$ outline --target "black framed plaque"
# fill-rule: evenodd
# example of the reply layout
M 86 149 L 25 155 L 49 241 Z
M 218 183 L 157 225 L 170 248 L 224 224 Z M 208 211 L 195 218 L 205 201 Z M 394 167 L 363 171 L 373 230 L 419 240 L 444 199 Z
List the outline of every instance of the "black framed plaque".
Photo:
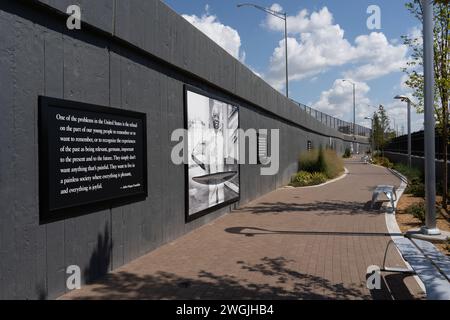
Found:
M 146 114 L 137 112 L 77 102 L 40 96 L 38 125 L 39 129 L 39 185 L 40 221 L 44 222 L 92 212 L 122 204 L 143 200 L 148 196 L 147 168 Z

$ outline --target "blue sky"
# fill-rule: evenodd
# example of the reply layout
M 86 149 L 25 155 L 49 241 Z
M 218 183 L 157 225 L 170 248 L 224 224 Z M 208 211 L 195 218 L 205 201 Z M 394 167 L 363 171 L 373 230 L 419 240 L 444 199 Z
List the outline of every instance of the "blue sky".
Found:
M 348 83 L 344 83 L 339 79 L 348 78 L 357 84 L 357 122 L 364 125 L 371 125 L 363 118 L 370 115 L 375 109 L 367 106 L 384 104 L 400 129 L 406 125 L 406 109 L 404 104 L 391 98 L 397 94 L 410 94 L 409 90 L 402 84 L 405 78 L 401 68 L 409 58 L 410 52 L 402 43 L 401 36 L 408 34 L 420 34 L 420 24 L 405 8 L 405 0 L 280 0 L 278 1 L 256 1 L 252 3 L 288 12 L 290 79 L 290 97 L 320 110 L 347 120 L 352 120 L 352 88 Z M 250 7 L 237 8 L 236 4 L 246 1 L 224 0 L 165 0 L 164 2 L 219 44 L 277 89 L 284 93 L 284 38 L 282 21 L 267 15 L 263 12 Z M 366 23 L 370 15 L 366 12 L 370 5 L 377 5 L 381 11 L 381 29 L 369 30 Z M 423 115 L 413 115 L 413 129 L 422 129 Z

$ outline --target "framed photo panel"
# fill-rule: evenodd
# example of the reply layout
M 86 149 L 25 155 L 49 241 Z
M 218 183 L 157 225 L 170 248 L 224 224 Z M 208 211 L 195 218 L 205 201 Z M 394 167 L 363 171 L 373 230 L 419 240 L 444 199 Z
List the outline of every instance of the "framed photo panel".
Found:
M 240 194 L 240 174 L 238 161 L 239 143 L 238 131 L 239 127 L 239 106 L 208 94 L 201 90 L 190 86 L 185 86 L 185 125 L 188 132 L 187 150 L 186 179 L 186 220 L 190 221 L 239 200 Z

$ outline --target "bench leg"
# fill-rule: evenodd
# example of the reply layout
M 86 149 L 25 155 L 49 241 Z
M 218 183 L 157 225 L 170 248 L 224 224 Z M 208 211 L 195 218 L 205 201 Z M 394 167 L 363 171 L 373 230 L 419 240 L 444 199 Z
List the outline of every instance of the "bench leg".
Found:
M 413 275 L 416 274 L 413 270 L 406 268 L 394 268 L 386 267 L 386 261 L 388 252 L 390 245 L 394 243 L 395 242 L 391 239 L 388 243 L 385 251 L 382 268 L 381 267 L 380 271 L 385 272 L 400 273 L 405 274 L 409 274 Z
M 373 209 L 373 206 L 379 195 L 379 193 L 378 192 L 374 192 L 372 197 L 371 206 L 370 204 L 370 209 Z
M 386 192 L 385 194 L 388 199 L 390 202 L 392 209 L 393 212 L 395 212 L 395 203 L 394 194 L 390 192 Z

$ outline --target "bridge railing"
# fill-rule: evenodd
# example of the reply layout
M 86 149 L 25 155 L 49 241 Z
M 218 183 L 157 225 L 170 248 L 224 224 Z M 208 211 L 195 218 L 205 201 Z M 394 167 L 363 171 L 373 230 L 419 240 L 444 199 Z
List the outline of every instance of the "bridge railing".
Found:
M 327 126 L 335 129 L 342 133 L 347 134 L 353 134 L 353 123 L 342 120 L 305 105 L 293 100 L 291 100 L 295 103 L 301 108 L 308 114 L 323 124 Z M 355 124 L 355 130 L 354 134 L 358 136 L 371 137 L 371 129 Z

